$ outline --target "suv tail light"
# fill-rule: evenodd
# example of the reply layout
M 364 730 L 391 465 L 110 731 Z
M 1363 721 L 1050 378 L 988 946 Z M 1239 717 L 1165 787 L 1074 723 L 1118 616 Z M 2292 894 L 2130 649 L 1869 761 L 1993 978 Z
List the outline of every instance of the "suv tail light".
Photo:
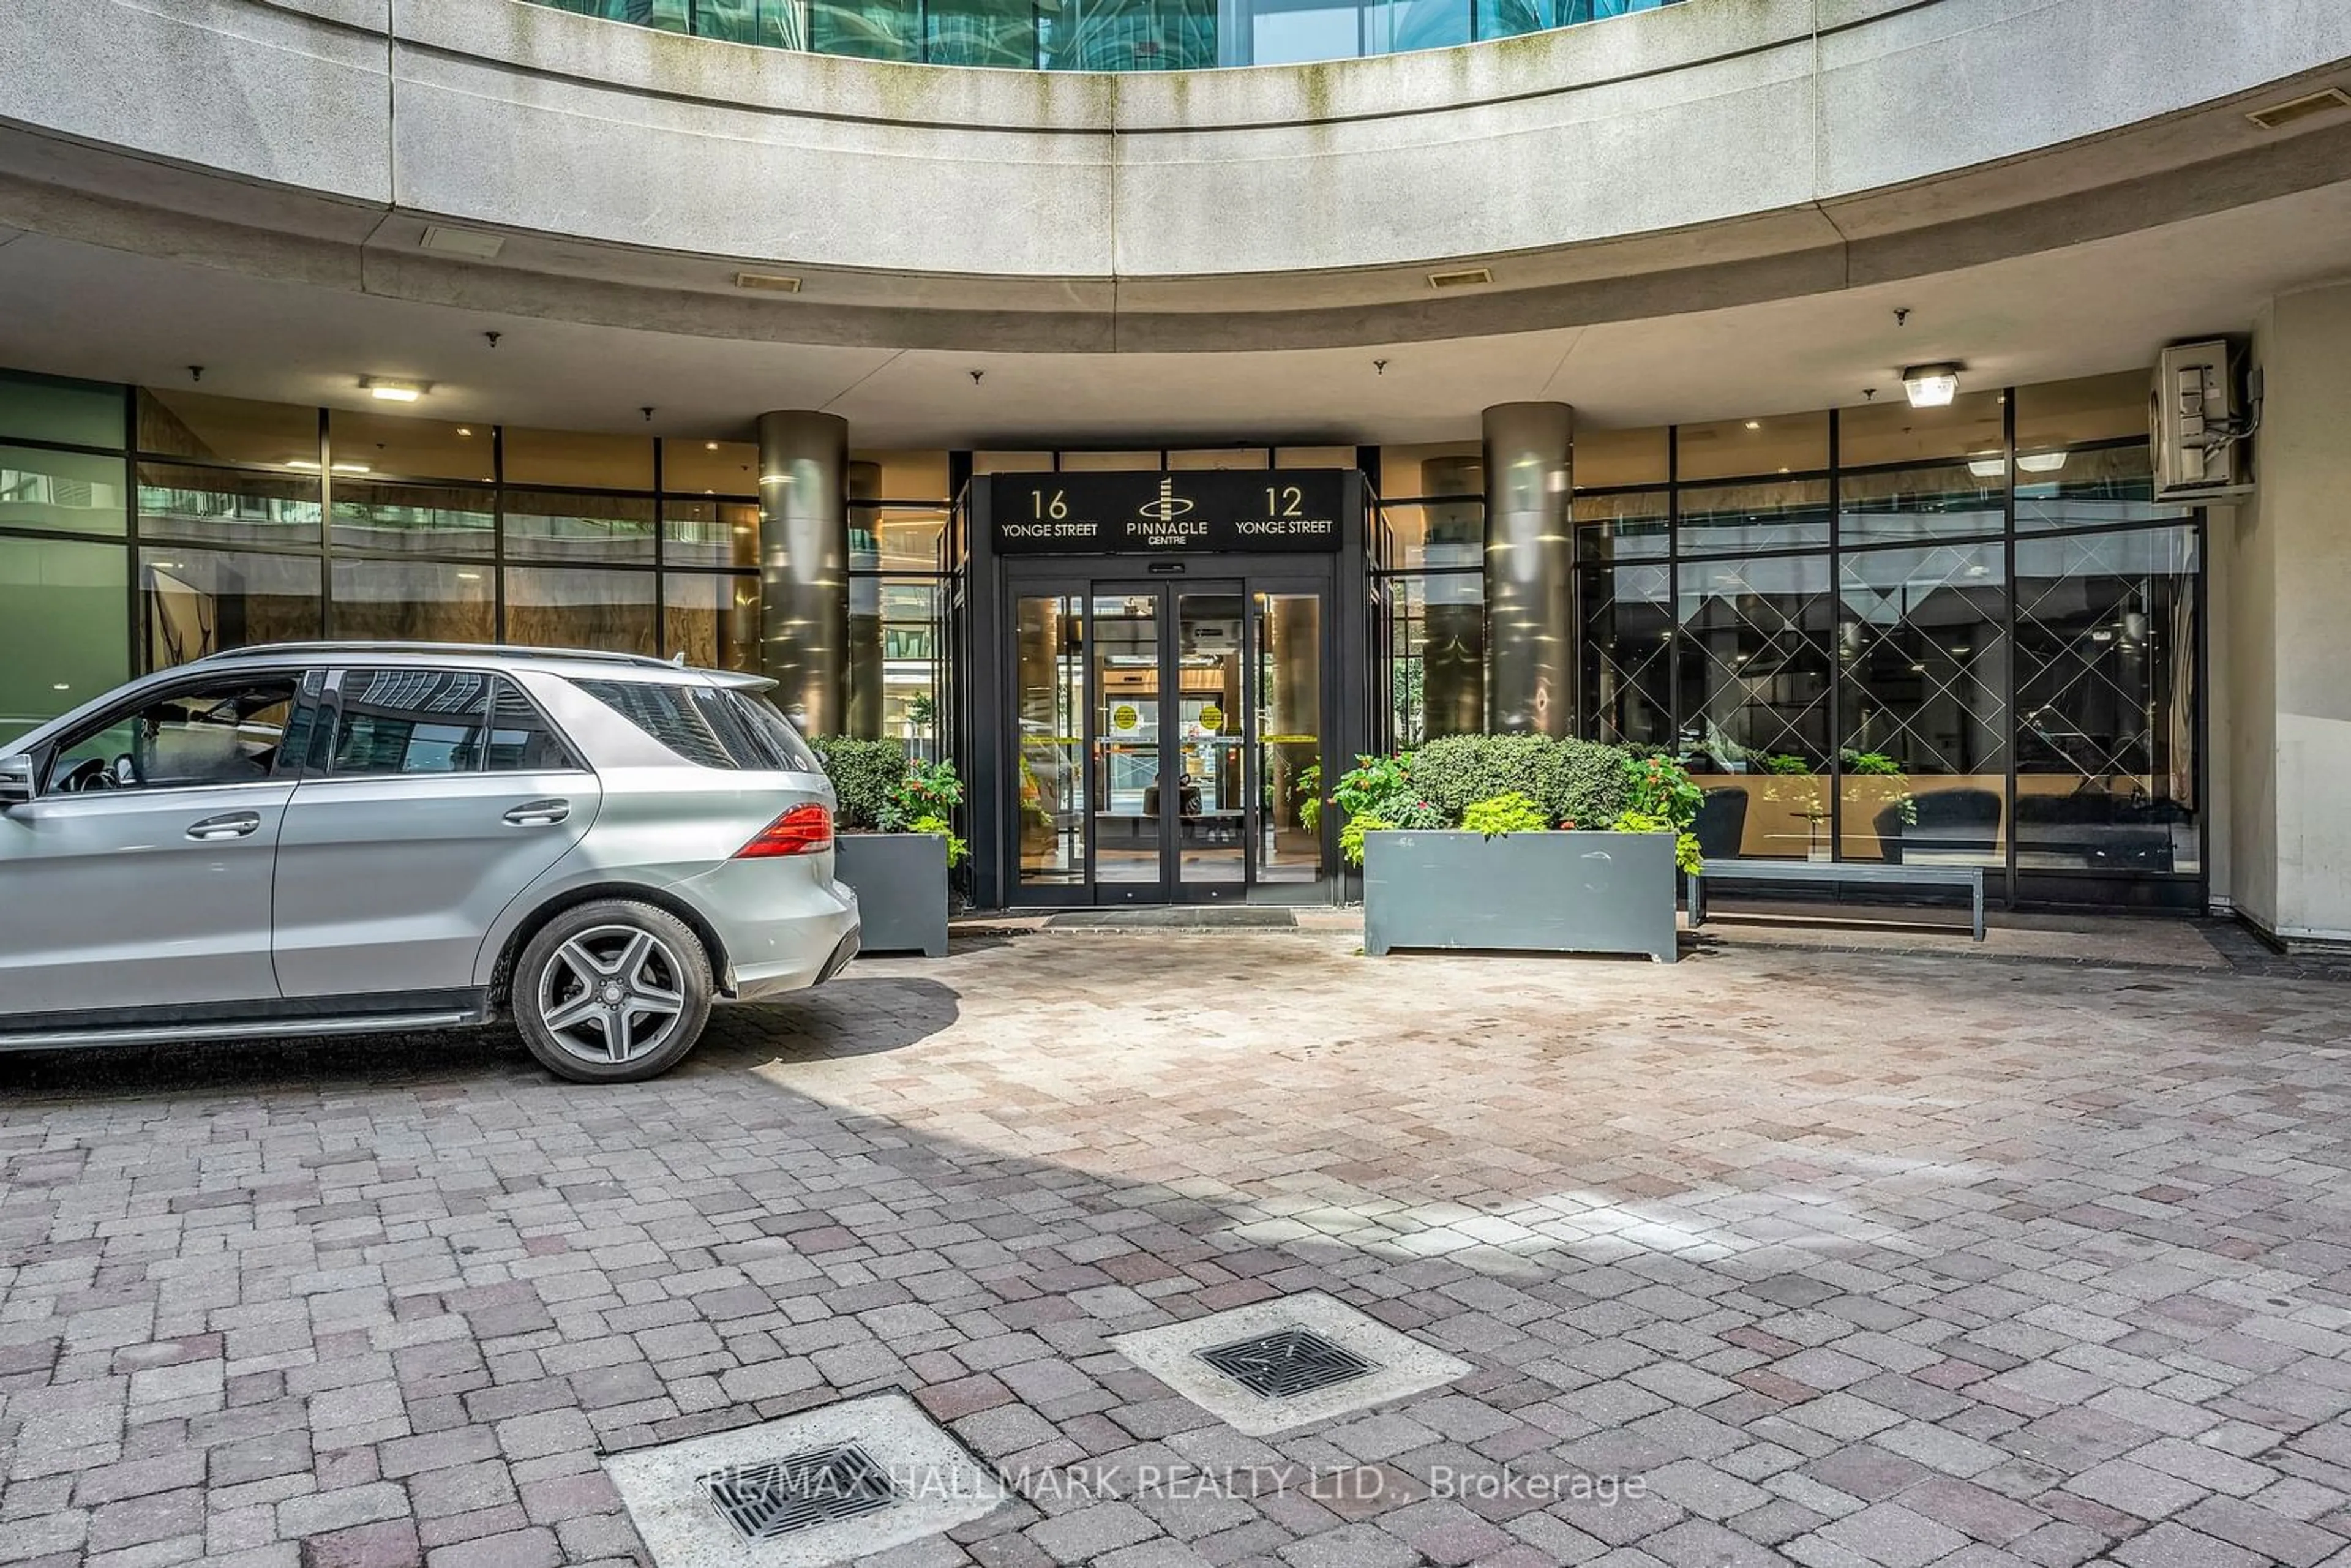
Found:
M 833 826 L 831 811 L 820 803 L 806 802 L 788 809 L 739 850 L 733 858 L 741 859 L 799 855 L 830 849 L 833 842 Z

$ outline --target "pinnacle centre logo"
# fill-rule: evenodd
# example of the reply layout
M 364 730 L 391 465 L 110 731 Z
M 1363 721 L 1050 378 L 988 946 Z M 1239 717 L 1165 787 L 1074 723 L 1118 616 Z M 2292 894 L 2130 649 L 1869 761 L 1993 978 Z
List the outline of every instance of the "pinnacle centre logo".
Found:
M 1156 497 L 1138 509 L 1139 515 L 1146 520 L 1165 524 L 1181 517 L 1194 510 L 1196 502 L 1174 496 L 1172 476 L 1162 476 Z

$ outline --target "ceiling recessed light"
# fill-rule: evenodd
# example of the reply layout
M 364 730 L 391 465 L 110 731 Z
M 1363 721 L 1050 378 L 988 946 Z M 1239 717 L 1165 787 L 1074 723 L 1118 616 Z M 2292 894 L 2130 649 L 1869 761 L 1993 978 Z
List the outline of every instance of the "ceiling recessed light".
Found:
M 321 467 L 317 460 L 300 459 L 292 459 L 286 462 L 284 466 L 293 470 L 315 472 Z
M 803 282 L 799 277 L 738 271 L 733 278 L 734 286 L 740 289 L 796 294 L 801 291 Z
M 2003 457 L 1994 455 L 1968 460 L 1968 467 L 1971 476 L 1978 478 L 1990 479 L 2001 477 L 2005 473 L 2006 462 Z
M 2351 95 L 2337 88 L 2328 89 L 2247 112 L 2247 118 L 2257 126 L 2268 131 L 2311 117 L 2340 111 L 2351 106 Z
M 1427 274 L 1430 287 L 1443 289 L 1486 285 L 1492 283 L 1493 277 L 1489 267 L 1473 267 Z
M 1750 431 L 1759 431 L 1761 427 L 1761 422 L 1758 420 L 1747 420 L 1745 423 L 1745 428 Z
M 53 683 L 53 690 L 63 692 L 70 689 L 70 683 Z
M 369 376 L 360 378 L 360 386 L 371 392 L 378 400 L 402 402 L 417 402 L 428 389 L 429 383 Z
M 470 427 L 459 426 L 455 433 L 459 437 L 469 438 L 475 434 Z
M 2022 455 L 2017 458 L 2017 466 L 2027 473 L 2043 474 L 2062 470 L 2065 465 L 2067 454 L 2062 452 Z
M 331 472 L 340 474 L 363 475 L 371 472 L 371 465 L 350 462 L 337 462 L 331 465 Z
M 705 451 L 715 452 L 719 449 L 719 444 L 715 441 L 705 441 Z
M 459 580 L 476 581 L 481 580 L 482 574 L 477 571 L 466 571 L 461 570 L 455 574 Z
M 1923 408 L 1949 406 L 1956 397 L 1962 366 L 1957 362 L 1945 361 L 1907 367 L 1902 371 L 1901 377 L 1908 401 L 1913 407 Z

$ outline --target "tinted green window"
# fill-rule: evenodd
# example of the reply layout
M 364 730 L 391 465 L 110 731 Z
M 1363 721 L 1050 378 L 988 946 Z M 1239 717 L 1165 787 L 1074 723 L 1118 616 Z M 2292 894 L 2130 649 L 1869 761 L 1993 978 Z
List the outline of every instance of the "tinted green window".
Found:
M 119 449 L 122 447 L 125 432 L 125 413 L 122 389 L 115 386 L 0 371 L 0 436 Z
M 116 535 L 125 532 L 126 465 L 120 457 L 0 445 L 0 527 Z
M 7 628 L 6 658 L 0 658 L 0 741 L 9 740 L 45 721 L 103 693 L 129 678 L 128 555 L 119 545 L 0 537 L 0 627 Z

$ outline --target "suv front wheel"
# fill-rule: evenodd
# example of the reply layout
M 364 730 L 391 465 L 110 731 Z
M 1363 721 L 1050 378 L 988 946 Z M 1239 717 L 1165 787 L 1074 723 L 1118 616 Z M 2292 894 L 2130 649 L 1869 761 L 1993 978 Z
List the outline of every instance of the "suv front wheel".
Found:
M 631 1082 L 664 1073 L 691 1051 L 706 1023 L 714 988 L 709 958 L 695 931 L 667 911 L 641 902 L 600 900 L 562 912 L 542 927 L 525 946 L 514 968 L 511 1009 L 526 1045 L 543 1066 L 561 1077 L 582 1082 Z

